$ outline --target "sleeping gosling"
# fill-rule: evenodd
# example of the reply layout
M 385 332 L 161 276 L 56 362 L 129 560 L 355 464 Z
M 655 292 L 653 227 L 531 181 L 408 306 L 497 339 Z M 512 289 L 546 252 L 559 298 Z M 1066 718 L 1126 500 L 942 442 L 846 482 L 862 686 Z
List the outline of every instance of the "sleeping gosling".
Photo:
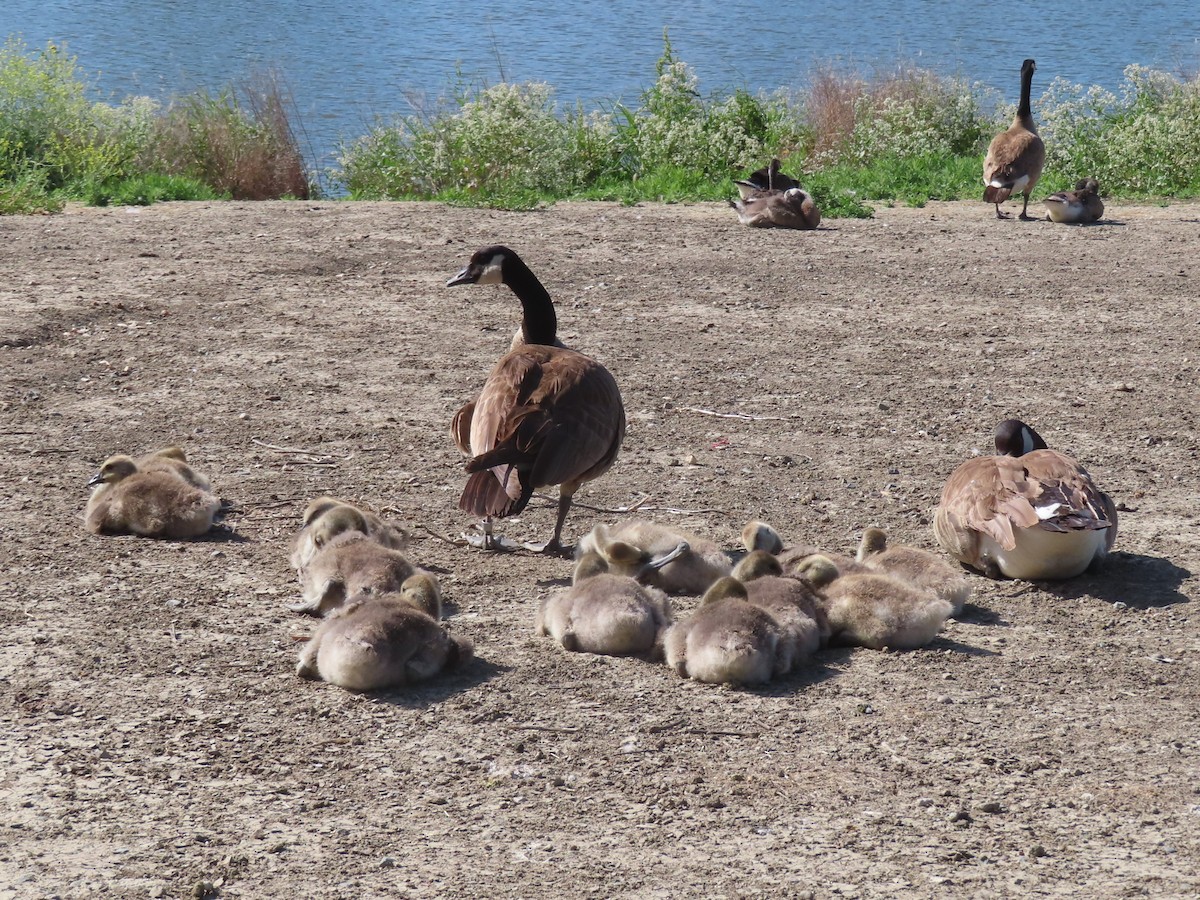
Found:
M 162 471 L 140 472 L 136 462 L 130 456 L 118 455 L 108 459 L 87 485 L 94 489 L 87 503 L 84 516 L 86 530 L 98 534 L 135 534 L 148 537 L 181 538 L 199 537 L 209 531 L 221 506 L 219 498 L 184 481 L 179 475 Z
M 628 575 L 669 593 L 698 595 L 731 571 L 732 563 L 727 554 L 713 541 L 642 519 L 629 519 L 611 526 L 599 524 L 580 540 L 579 553 L 596 552 L 605 558 L 615 573 Z M 655 566 L 643 572 L 634 571 L 637 560 L 656 560 Z M 673 559 L 664 563 L 665 558 L 673 554 Z
M 360 531 L 346 530 L 329 539 L 300 574 L 303 598 L 300 603 L 289 606 L 292 611 L 324 616 L 350 598 L 361 593 L 400 592 L 405 581 L 418 571 L 401 552 L 382 546 Z M 352 517 L 349 511 L 335 510 L 334 515 Z
M 211 482 L 207 477 L 195 471 L 189 464 L 184 450 L 177 446 L 170 446 L 153 451 L 137 460 L 138 470 L 142 472 L 163 471 L 174 473 L 193 486 L 203 491 L 211 492 Z
M 575 565 L 572 588 L 549 596 L 541 602 L 534 627 L 538 634 L 549 635 L 567 650 L 609 655 L 653 655 L 663 631 L 670 622 L 670 606 L 666 596 L 658 589 L 641 585 L 631 577 L 612 573 L 604 557 L 593 551 L 584 554 Z
M 953 607 L 949 602 L 887 575 L 872 573 L 843 575 L 828 582 L 819 593 L 832 632 L 831 641 L 875 649 L 909 650 L 921 647 L 933 640 L 952 613 Z M 803 566 L 810 573 L 814 568 L 826 572 L 833 562 L 819 555 L 804 561 Z
M 296 672 L 300 677 L 325 681 L 351 691 L 368 691 L 412 684 L 429 679 L 443 671 L 463 665 L 473 657 L 473 646 L 468 639 L 451 636 L 434 618 L 412 606 L 404 596 L 392 593 L 356 596 L 322 622 L 301 652 Z
M 348 509 L 359 515 L 354 521 L 354 529 L 368 535 L 377 543 L 388 548 L 401 551 L 407 549 L 410 534 L 405 529 L 384 521 L 377 515 L 347 502 L 326 496 L 320 496 L 309 503 L 302 517 L 302 527 L 293 540 L 289 560 L 297 572 L 305 568 L 322 545 L 322 540 L 328 540 L 335 532 L 327 525 L 322 529 L 322 519 L 336 510 Z M 337 521 L 340 526 L 347 526 L 351 520 L 348 513 Z
M 767 612 L 748 602 L 746 588 L 739 580 L 726 576 L 714 583 L 705 594 L 698 609 L 692 616 L 671 626 L 666 632 L 663 639 L 666 664 L 679 675 L 703 682 L 737 685 L 763 684 L 791 670 L 793 661 L 789 644 L 781 639 L 779 626 Z
M 778 559 L 763 551 L 752 551 L 734 568 L 733 576 L 745 584 L 748 602 L 762 609 L 772 616 L 779 626 L 783 639 L 791 643 L 793 666 L 801 665 L 829 641 L 831 630 L 820 600 L 813 585 L 799 578 L 784 576 Z
M 864 531 L 856 559 L 870 568 L 901 579 L 950 603 L 955 616 L 960 614 L 970 594 L 971 586 L 965 574 L 949 565 L 935 554 L 918 548 L 902 545 L 888 546 L 886 533 L 881 529 L 871 527 Z

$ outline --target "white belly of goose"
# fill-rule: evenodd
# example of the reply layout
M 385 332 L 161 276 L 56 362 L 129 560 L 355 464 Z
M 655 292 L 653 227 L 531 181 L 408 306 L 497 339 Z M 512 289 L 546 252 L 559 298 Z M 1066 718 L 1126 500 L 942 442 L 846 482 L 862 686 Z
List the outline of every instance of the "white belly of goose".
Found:
M 1063 532 L 1035 527 L 1015 530 L 1016 546 L 1008 551 L 988 535 L 981 536 L 981 557 L 994 560 L 1002 573 L 1009 578 L 1028 580 L 1069 578 L 1081 574 L 1097 557 L 1106 553 L 1107 529 L 1086 529 Z

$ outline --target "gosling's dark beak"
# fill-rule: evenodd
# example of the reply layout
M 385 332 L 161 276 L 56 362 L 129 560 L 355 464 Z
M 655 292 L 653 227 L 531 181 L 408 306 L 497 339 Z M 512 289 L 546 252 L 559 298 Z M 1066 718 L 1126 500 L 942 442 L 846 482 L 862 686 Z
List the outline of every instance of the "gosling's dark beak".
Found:
M 471 267 L 467 266 L 462 269 L 454 276 L 447 281 L 446 286 L 454 286 L 463 284 L 474 283 L 475 279 L 471 271 Z
M 87 487 L 93 487 L 98 485 L 104 483 L 104 477 L 102 473 L 98 472 L 87 482 Z

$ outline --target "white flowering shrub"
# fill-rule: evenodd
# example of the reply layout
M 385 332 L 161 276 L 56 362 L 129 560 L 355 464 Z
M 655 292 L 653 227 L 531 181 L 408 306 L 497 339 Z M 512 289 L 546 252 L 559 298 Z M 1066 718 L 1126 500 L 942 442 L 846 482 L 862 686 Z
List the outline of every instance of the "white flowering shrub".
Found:
M 1164 196 L 1196 193 L 1200 188 L 1200 79 L 1183 81 L 1167 73 L 1132 64 L 1124 70 L 1125 81 L 1119 96 L 1095 86 L 1087 88 L 1056 78 L 1036 106 L 1035 117 L 1047 148 L 1046 182 L 1051 190 L 1068 186 L 1087 174 L 1099 178 L 1103 192 L 1147 196 Z

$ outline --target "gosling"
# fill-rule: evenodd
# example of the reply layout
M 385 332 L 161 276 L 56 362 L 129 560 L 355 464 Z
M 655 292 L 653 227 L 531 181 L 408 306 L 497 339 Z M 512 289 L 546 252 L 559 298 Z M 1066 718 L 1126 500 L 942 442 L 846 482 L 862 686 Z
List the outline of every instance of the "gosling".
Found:
M 962 572 L 952 567 L 935 554 L 918 548 L 902 545 L 888 546 L 886 533 L 882 529 L 871 527 L 864 531 L 856 559 L 872 570 L 898 578 L 922 590 L 928 591 L 951 604 L 954 616 L 960 615 L 971 591 L 970 583 Z
M 322 680 L 351 691 L 369 691 L 415 684 L 467 663 L 473 656 L 473 645 L 469 640 L 451 635 L 430 615 L 412 606 L 410 598 L 391 593 L 374 595 L 357 595 L 323 621 L 300 653 L 296 675 L 307 679 Z
M 737 579 L 725 576 L 708 589 L 695 613 L 689 618 L 673 625 L 666 631 L 663 641 L 666 664 L 680 676 L 703 682 L 742 685 L 762 684 L 791 670 L 793 661 L 789 644 L 781 639 L 779 625 L 766 611 L 749 603 L 746 587 Z
M 719 579 L 730 574 L 732 563 L 727 554 L 713 541 L 642 519 L 629 519 L 611 526 L 599 524 L 580 541 L 580 552 L 596 552 L 605 558 L 614 572 L 631 576 L 668 593 L 700 595 Z M 635 566 L 644 565 L 645 560 L 656 560 L 656 565 L 645 571 L 634 571 Z M 670 561 L 664 561 L 668 555 L 674 555 Z
M 134 534 L 142 536 L 179 539 L 199 537 L 210 530 L 221 507 L 219 498 L 186 482 L 177 474 L 161 471 L 142 472 L 130 456 L 118 455 L 107 459 L 87 485 L 94 489 L 87 503 L 84 516 L 85 528 L 95 534 Z
M 163 471 L 174 473 L 193 486 L 203 491 L 212 492 L 211 482 L 207 477 L 195 471 L 189 464 L 184 450 L 176 445 L 153 451 L 137 460 L 138 470 L 142 472 Z
M 654 655 L 661 650 L 660 637 L 670 621 L 670 606 L 666 596 L 658 589 L 641 585 L 632 577 L 612 573 L 604 557 L 594 551 L 585 553 L 575 565 L 572 588 L 548 597 L 540 605 L 535 624 L 536 633 L 550 636 L 567 650 L 608 655 Z
M 289 607 L 292 611 L 325 616 L 357 594 L 400 592 L 405 581 L 418 571 L 401 552 L 382 546 L 360 531 L 347 529 L 327 541 L 300 574 L 303 596 L 302 601 Z
M 924 646 L 934 639 L 954 610 L 951 603 L 887 575 L 874 573 L 838 576 L 827 581 L 819 593 L 831 628 L 832 641 L 874 649 L 909 650 Z M 830 569 L 837 569 L 830 560 L 818 555 L 807 559 L 803 565 L 807 574 L 820 580 L 829 579 Z
M 293 540 L 291 553 L 289 558 L 293 568 L 299 571 L 305 567 L 322 545 L 321 537 L 327 540 L 333 535 L 327 526 L 323 531 L 320 526 L 321 520 L 333 511 L 347 508 L 357 513 L 359 518 L 355 520 L 353 530 L 361 531 L 383 546 L 400 551 L 407 549 L 410 536 L 406 529 L 383 521 L 379 516 L 352 504 L 332 497 L 320 496 L 309 503 L 302 517 L 302 527 Z M 345 517 L 338 521 L 343 526 L 348 525 L 351 519 Z

